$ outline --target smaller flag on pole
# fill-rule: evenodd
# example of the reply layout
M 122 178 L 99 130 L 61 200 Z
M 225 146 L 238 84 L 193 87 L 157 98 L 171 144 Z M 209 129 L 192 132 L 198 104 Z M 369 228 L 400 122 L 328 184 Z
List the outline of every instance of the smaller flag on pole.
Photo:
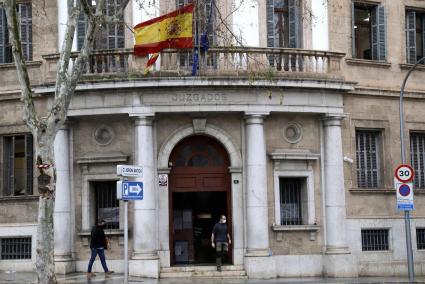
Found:
M 146 66 L 144 70 L 144 75 L 147 75 L 149 72 L 151 66 L 155 63 L 159 56 L 159 53 L 156 53 L 152 54 L 148 61 Z

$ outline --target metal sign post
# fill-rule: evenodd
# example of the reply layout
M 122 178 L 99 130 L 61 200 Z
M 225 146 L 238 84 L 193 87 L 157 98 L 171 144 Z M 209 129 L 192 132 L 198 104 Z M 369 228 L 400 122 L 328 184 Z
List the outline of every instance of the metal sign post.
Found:
M 404 123 L 403 102 L 404 92 L 405 86 L 410 75 L 417 65 L 425 61 L 425 57 L 420 58 L 409 70 L 406 75 L 404 79 L 400 90 L 399 109 L 400 134 L 401 150 L 401 154 L 402 164 L 406 164 L 406 159 L 404 135 Z M 410 218 L 410 214 L 408 210 L 404 211 L 405 215 L 406 244 L 407 249 L 408 271 L 409 280 L 410 282 L 414 281 L 414 267 L 412 247 L 411 236 Z
M 124 282 L 122 283 L 127 284 L 128 282 L 128 200 L 124 200 Z
M 129 265 L 128 260 L 128 200 L 143 200 L 143 182 L 139 181 L 128 181 L 128 177 L 139 177 L 139 178 L 143 176 L 143 171 L 142 167 L 129 165 L 117 165 L 117 175 L 124 177 L 119 181 L 117 181 L 117 200 L 124 200 L 124 279 L 123 283 L 128 284 Z

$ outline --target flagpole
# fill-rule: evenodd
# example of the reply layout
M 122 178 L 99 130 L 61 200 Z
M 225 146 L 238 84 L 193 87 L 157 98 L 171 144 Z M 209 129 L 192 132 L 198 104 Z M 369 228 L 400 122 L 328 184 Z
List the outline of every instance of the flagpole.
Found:
M 196 29 L 196 36 L 198 52 L 198 76 L 201 76 L 201 65 L 202 67 L 201 60 L 201 51 L 200 32 L 201 26 L 200 15 L 199 6 L 200 8 L 199 1 L 200 0 L 196 0 L 196 12 L 195 14 L 197 26 Z

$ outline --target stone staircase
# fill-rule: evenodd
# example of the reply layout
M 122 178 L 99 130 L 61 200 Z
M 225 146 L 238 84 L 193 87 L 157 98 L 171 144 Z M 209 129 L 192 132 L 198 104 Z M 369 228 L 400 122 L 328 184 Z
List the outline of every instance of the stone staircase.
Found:
M 222 267 L 222 272 L 217 271 L 215 266 L 177 266 L 161 268 L 160 278 L 186 278 L 190 277 L 199 278 L 225 278 L 242 279 L 246 279 L 247 277 L 246 273 L 243 266 L 233 265 L 226 265 Z

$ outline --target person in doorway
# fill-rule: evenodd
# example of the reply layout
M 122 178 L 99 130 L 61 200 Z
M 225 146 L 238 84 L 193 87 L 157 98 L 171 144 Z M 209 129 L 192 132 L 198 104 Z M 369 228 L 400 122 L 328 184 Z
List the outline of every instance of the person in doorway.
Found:
M 92 271 L 92 267 L 97 255 L 99 256 L 104 272 L 108 275 L 114 272 L 110 271 L 107 266 L 104 251 L 107 247 L 107 240 L 103 229 L 105 225 L 104 220 L 99 220 L 96 225 L 92 227 L 91 234 L 91 239 L 90 243 L 91 253 L 91 257 L 88 265 L 87 276 L 89 278 L 96 276 Z
M 223 255 L 227 255 L 229 245 L 231 245 L 231 239 L 228 230 L 226 222 L 226 217 L 225 215 L 221 215 L 220 220 L 219 222 L 215 224 L 212 231 L 211 240 L 211 244 L 214 249 L 215 247 L 216 253 L 216 259 L 217 271 L 221 271 L 221 268 Z

